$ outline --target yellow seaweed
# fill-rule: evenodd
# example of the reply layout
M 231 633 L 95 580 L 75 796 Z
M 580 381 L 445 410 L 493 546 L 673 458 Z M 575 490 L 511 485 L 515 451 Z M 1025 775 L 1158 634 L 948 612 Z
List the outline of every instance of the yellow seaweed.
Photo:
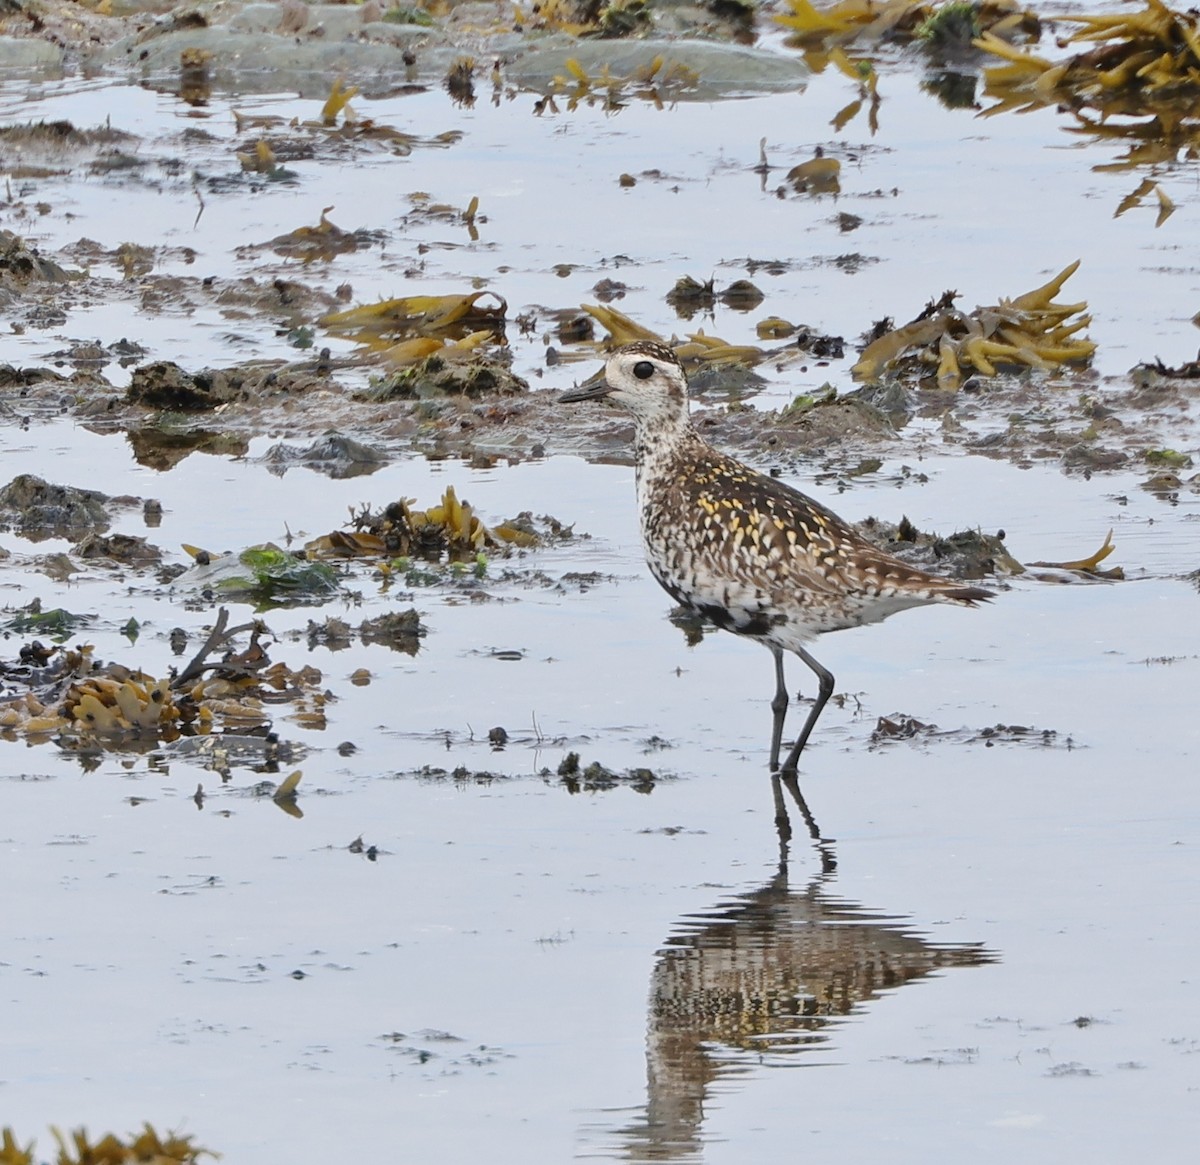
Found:
M 581 310 L 592 317 L 610 333 L 610 342 L 614 347 L 639 340 L 646 340 L 663 343 L 663 338 L 657 333 L 638 324 L 626 315 L 606 305 L 598 305 L 582 304 Z
M 296 770 L 281 782 L 276 789 L 272 799 L 278 801 L 293 800 L 297 797 L 298 788 L 302 775 L 302 770 Z
M 1106 577 L 1124 577 L 1120 568 L 1102 572 L 1098 570 L 1099 564 L 1108 558 L 1115 550 L 1113 542 L 1113 530 L 1110 528 L 1101 547 L 1091 555 L 1081 559 L 1062 562 L 1053 562 L 1043 561 L 1028 563 L 1034 567 L 1045 567 L 1094 574 L 1100 574 Z
M 936 365 L 936 384 L 943 389 L 955 390 L 968 370 L 994 377 L 1002 366 L 1022 366 L 1050 371 L 1069 363 L 1087 363 L 1095 353 L 1095 343 L 1074 336 L 1090 323 L 1086 302 L 1060 305 L 1053 300 L 1079 265 L 1077 260 L 1039 287 L 1017 297 L 965 314 L 950 306 L 954 294 L 949 293 L 936 305 L 931 305 L 918 319 L 884 334 L 867 346 L 851 371 L 858 380 L 875 381 L 889 368 L 912 362 L 921 376 L 930 364 Z
M 869 344 L 851 370 L 856 379 L 873 380 L 889 365 L 908 349 L 929 343 L 938 336 L 943 326 L 940 317 L 915 321 L 887 333 Z
M 358 94 L 359 90 L 358 86 L 344 87 L 342 78 L 338 78 L 333 82 L 329 95 L 324 104 L 321 111 L 321 120 L 326 125 L 334 125 L 338 116 L 346 107 L 351 99 Z
M 345 334 L 356 333 L 380 336 L 390 334 L 412 332 L 427 335 L 464 322 L 479 321 L 502 321 L 507 310 L 506 300 L 490 292 L 480 291 L 462 295 L 425 295 L 402 297 L 330 313 L 321 318 L 320 324 L 328 330 Z M 478 307 L 479 301 L 489 294 L 497 301 L 493 306 Z

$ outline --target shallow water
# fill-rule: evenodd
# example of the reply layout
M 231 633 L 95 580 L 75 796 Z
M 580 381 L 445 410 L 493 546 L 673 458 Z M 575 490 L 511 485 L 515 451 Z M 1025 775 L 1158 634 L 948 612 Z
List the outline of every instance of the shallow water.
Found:
M 772 677 L 766 652 L 718 634 L 689 649 L 640 561 L 629 467 L 558 457 L 482 470 L 406 457 L 353 481 L 265 470 L 266 435 L 240 460 L 193 455 L 163 475 L 135 464 L 124 439 L 58 420 L 3 430 L 0 479 L 24 472 L 163 500 L 163 526 L 147 532 L 133 510 L 113 528 L 220 550 L 338 527 L 351 505 L 411 496 L 428 505 L 451 483 L 490 520 L 545 509 L 591 537 L 525 557 L 557 586 L 490 573 L 481 602 L 460 591 L 383 592 L 365 570 L 326 608 L 268 613 L 277 658 L 319 666 L 333 699 L 322 733 L 279 719 L 279 735 L 305 749 L 298 819 L 250 791 L 263 774 L 238 764 L 224 783 L 211 760 L 176 747 L 99 758 L 91 769 L 51 744 L 0 743 L 0 824 L 7 909 L 0 963 L 4 1117 L 27 1140 L 53 1124 L 105 1129 L 180 1125 L 233 1162 L 390 1153 L 442 1160 L 738 1160 L 808 1151 L 841 1159 L 1126 1160 L 1150 1147 L 1172 1160 L 1188 1153 L 1196 1093 L 1197 811 L 1191 780 L 1200 741 L 1193 709 L 1199 656 L 1195 496 L 1171 506 L 1143 491 L 1141 470 L 1085 479 L 942 453 L 931 426 L 924 483 L 895 488 L 898 458 L 838 496 L 793 475 L 849 518 L 905 513 L 920 529 L 1003 528 L 1023 562 L 1085 556 L 1111 528 L 1129 583 L 1068 586 L 1021 576 L 984 610 L 921 610 L 817 645 L 848 699 L 828 709 L 806 754 L 801 784 L 824 841 L 811 844 L 797 812 L 784 872 L 765 763 Z M 768 309 L 847 335 L 954 285 L 968 305 L 1028 289 L 1078 255 L 1085 259 L 1066 296 L 1090 300 L 1101 373 L 1192 356 L 1191 175 L 1163 176 L 1180 211 L 1156 232 L 1149 211 L 1111 218 L 1131 176 L 1091 173 L 1106 151 L 1068 146 L 1050 113 L 980 121 L 943 110 L 903 72 L 886 77 L 881 133 L 844 177 L 842 200 L 775 198 L 752 172 L 760 135 L 783 167 L 808 156 L 852 91 L 842 80 L 815 77 L 805 94 L 536 119 L 520 101 L 459 111 L 439 92 L 369 104 L 372 117 L 468 135 L 453 148 L 299 164 L 297 186 L 213 193 L 198 224 L 189 168 L 237 173 L 229 106 L 311 117 L 316 104 L 283 97 L 213 103 L 202 117 L 171 98 L 109 82 L 5 87 L 4 115 L 104 121 L 146 136 L 140 153 L 185 159 L 185 171 L 138 182 L 76 175 L 31 191 L 57 208 L 32 227 L 1 218 L 50 252 L 81 237 L 195 248 L 205 274 L 270 276 L 293 266 L 234 252 L 319 217 L 392 231 L 386 246 L 302 274 L 331 288 L 348 278 L 359 302 L 405 290 L 452 291 L 499 271 L 510 307 L 577 305 L 604 274 L 631 283 L 621 309 L 666 332 L 676 325 L 661 296 L 678 275 L 739 274 L 745 256 L 788 260 L 759 314 L 722 313 L 708 327 L 737 342 Z M 42 602 L 101 614 L 96 649 L 159 673 L 172 661 L 166 633 L 212 623 L 213 609 L 148 580 L 91 567 L 65 585 L 32 570 L 30 557 L 67 548 L 5 535 L 4 605 Z M 258 320 L 232 326 L 212 308 L 177 317 L 136 311 L 117 294 L 54 330 L 5 339 L 4 359 L 32 365 L 69 338 L 126 336 L 187 367 L 291 350 Z M 365 616 L 415 604 L 431 630 L 415 658 L 372 647 L 308 649 L 309 618 Z M 460 226 L 399 226 L 395 195 L 419 188 L 456 207 L 478 194 L 489 221 L 472 247 Z M 649 767 L 657 779 L 575 792 L 554 773 L 568 750 L 617 772 Z M 942 731 L 873 745 L 876 718 L 900 713 Z M 845 375 L 840 365 L 803 384 L 775 374 L 761 404 Z M 518 371 L 541 367 L 543 341 L 512 336 Z M 856 249 L 879 260 L 848 274 L 822 260 Z M 619 190 L 616 175 L 653 167 L 669 177 Z M 400 281 L 419 244 L 453 242 L 426 252 L 420 279 Z M 833 221 L 844 208 L 869 220 L 847 240 Z M 181 129 L 199 121 L 218 142 L 182 144 Z M 133 614 L 144 626 L 134 648 L 116 631 Z M 561 580 L 573 570 L 604 576 L 586 589 Z M 494 752 L 486 733 L 500 724 L 511 740 Z M 159 270 L 196 272 L 168 255 Z

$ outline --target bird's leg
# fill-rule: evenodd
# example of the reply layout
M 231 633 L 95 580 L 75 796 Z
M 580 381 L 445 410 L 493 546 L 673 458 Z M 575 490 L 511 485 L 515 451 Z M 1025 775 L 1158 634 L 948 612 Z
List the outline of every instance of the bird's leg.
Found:
M 771 703 L 774 718 L 773 725 L 769 767 L 772 773 L 778 772 L 779 766 L 779 756 L 785 719 L 789 700 L 784 673 L 783 652 L 781 648 L 770 646 L 775 661 L 776 691 Z
M 834 686 L 834 676 L 808 653 L 800 647 L 793 649 L 817 677 L 819 686 L 818 694 L 801 731 L 792 748 L 782 768 L 782 773 L 795 775 L 798 759 L 822 711 L 832 694 Z M 782 665 L 780 664 L 778 673 L 782 676 Z

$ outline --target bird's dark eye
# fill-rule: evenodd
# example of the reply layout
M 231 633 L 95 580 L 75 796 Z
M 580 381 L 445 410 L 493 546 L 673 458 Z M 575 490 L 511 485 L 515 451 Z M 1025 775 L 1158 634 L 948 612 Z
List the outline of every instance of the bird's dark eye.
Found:
M 649 361 L 644 360 L 638 362 L 634 365 L 632 370 L 635 377 L 641 380 L 647 380 L 655 373 L 654 365 Z

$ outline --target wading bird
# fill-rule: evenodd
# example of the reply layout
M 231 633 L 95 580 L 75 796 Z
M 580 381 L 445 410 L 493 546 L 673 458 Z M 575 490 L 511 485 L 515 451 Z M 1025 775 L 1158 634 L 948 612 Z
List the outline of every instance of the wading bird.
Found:
M 788 699 L 784 673 L 784 651 L 796 653 L 818 678 L 818 695 L 781 769 L 795 775 L 798 759 L 834 687 L 834 676 L 804 648 L 816 635 L 880 621 L 903 609 L 942 601 L 970 607 L 993 596 L 993 592 L 919 570 L 871 544 L 821 503 L 711 447 L 694 429 L 689 419 L 687 377 L 674 351 L 661 344 L 639 340 L 611 353 L 602 372 L 559 396 L 562 403 L 610 398 L 632 412 L 635 422 L 636 481 L 641 533 L 648 565 L 655 578 L 675 600 L 721 628 L 763 643 L 774 656 L 776 681 L 770 771 L 780 771 L 779 758 Z

